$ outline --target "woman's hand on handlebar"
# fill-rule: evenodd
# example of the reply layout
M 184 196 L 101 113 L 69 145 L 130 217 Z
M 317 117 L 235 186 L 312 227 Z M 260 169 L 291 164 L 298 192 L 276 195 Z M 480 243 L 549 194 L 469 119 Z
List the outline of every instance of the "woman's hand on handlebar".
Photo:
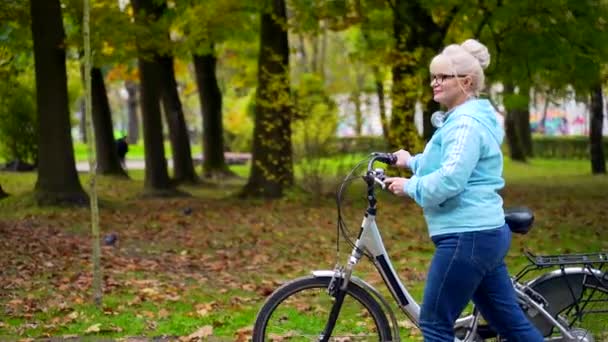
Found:
M 408 178 L 396 177 L 389 177 L 384 180 L 384 182 L 387 186 L 387 189 L 397 196 L 406 196 L 405 190 L 405 186 L 406 186 L 409 180 Z
M 392 154 L 397 157 L 397 162 L 396 160 L 395 166 L 402 168 L 406 168 L 409 164 L 409 160 L 411 159 L 411 155 L 408 151 L 401 149 L 397 151 Z

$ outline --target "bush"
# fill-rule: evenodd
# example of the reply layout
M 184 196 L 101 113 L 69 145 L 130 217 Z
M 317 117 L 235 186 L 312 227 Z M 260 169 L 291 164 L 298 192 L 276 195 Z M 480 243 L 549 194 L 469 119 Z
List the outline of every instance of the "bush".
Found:
M 552 137 L 543 136 L 533 136 L 533 150 L 535 157 L 546 158 L 577 159 L 589 159 L 590 157 L 589 137 L 585 136 Z M 604 154 L 608 159 L 608 139 L 604 138 L 603 143 Z
M 252 91 L 246 96 L 234 99 L 229 99 L 226 106 L 227 110 L 223 116 L 225 150 L 237 152 L 251 152 L 253 140 L 252 142 L 254 123 L 254 107 L 255 103 L 254 99 L 255 91 Z
M 0 88 L 0 154 L 5 160 L 10 161 L 16 160 L 29 163 L 36 164 L 37 158 L 37 141 L 38 135 L 36 109 L 34 91 L 26 86 L 8 81 L 5 87 Z
M 322 79 L 313 74 L 303 74 L 299 84 L 295 90 L 294 103 L 295 118 L 292 124 L 292 138 L 294 157 L 294 161 L 298 163 L 301 174 L 300 184 L 304 190 L 309 192 L 316 196 L 325 193 L 324 185 L 326 177 L 329 171 L 321 159 L 329 154 L 338 123 L 337 106 L 324 91 Z
M 332 154 L 355 153 L 363 153 L 365 154 L 373 152 L 389 152 L 388 142 L 381 136 L 358 136 L 356 137 L 339 137 L 332 139 L 331 146 L 331 150 Z
M 590 159 L 589 138 L 585 136 L 572 136 L 565 137 L 543 136 L 533 136 L 533 144 L 534 156 L 539 158 L 556 159 Z M 358 137 L 346 137 L 334 138 L 330 149 L 330 154 L 343 153 L 367 153 L 375 151 L 387 151 L 388 145 L 384 138 L 380 136 L 362 136 Z M 608 139 L 604 138 L 604 153 L 608 159 Z M 508 148 L 506 141 L 503 145 L 503 151 L 507 154 Z

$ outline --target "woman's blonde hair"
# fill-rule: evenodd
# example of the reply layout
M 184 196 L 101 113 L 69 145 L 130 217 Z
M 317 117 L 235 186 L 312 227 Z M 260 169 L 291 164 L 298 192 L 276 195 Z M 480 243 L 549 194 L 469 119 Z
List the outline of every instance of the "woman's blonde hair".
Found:
M 490 62 L 490 55 L 486 46 L 474 39 L 468 39 L 459 45 L 457 44 L 448 45 L 441 53 L 434 57 L 430 64 L 430 69 L 431 73 L 436 74 L 443 73 L 449 75 L 467 75 L 471 76 L 473 82 L 471 88 L 473 95 L 478 96 L 480 92 L 484 87 L 485 78 L 483 70 L 487 68 Z

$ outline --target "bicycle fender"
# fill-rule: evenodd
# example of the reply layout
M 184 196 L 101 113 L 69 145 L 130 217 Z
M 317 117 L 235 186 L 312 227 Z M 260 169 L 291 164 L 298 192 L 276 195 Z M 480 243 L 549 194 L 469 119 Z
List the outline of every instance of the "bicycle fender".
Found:
M 584 285 L 588 286 L 598 286 L 606 288 L 606 281 L 599 283 L 597 279 L 607 279 L 603 272 L 599 270 L 577 267 L 572 267 L 553 271 L 543 274 L 525 284 L 541 295 L 550 304 L 544 309 L 554 317 L 568 307 L 572 305 L 579 300 L 583 294 Z M 529 318 L 540 331 L 545 336 L 549 335 L 554 325 L 539 315 Z
M 396 317 L 390 305 L 382 295 L 371 285 L 360 278 L 355 276 L 351 276 L 350 281 L 351 282 L 368 292 L 379 301 L 382 307 L 388 315 L 391 322 L 392 328 L 392 333 L 394 341 L 400 341 L 399 329 Z M 325 278 L 323 277 L 332 278 L 337 273 L 333 270 L 316 270 L 311 272 L 314 277 L 319 278 Z M 339 278 L 344 278 L 344 274 L 342 272 L 338 273 Z

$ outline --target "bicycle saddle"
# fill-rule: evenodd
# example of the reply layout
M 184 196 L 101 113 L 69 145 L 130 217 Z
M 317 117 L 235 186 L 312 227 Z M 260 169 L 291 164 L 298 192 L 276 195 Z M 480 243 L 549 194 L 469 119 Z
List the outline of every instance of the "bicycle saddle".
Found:
M 529 232 L 532 227 L 534 220 L 534 216 L 532 212 L 529 208 L 523 207 L 515 207 L 511 208 L 505 208 L 505 221 L 509 226 L 511 231 L 515 233 L 521 234 L 525 234 Z

